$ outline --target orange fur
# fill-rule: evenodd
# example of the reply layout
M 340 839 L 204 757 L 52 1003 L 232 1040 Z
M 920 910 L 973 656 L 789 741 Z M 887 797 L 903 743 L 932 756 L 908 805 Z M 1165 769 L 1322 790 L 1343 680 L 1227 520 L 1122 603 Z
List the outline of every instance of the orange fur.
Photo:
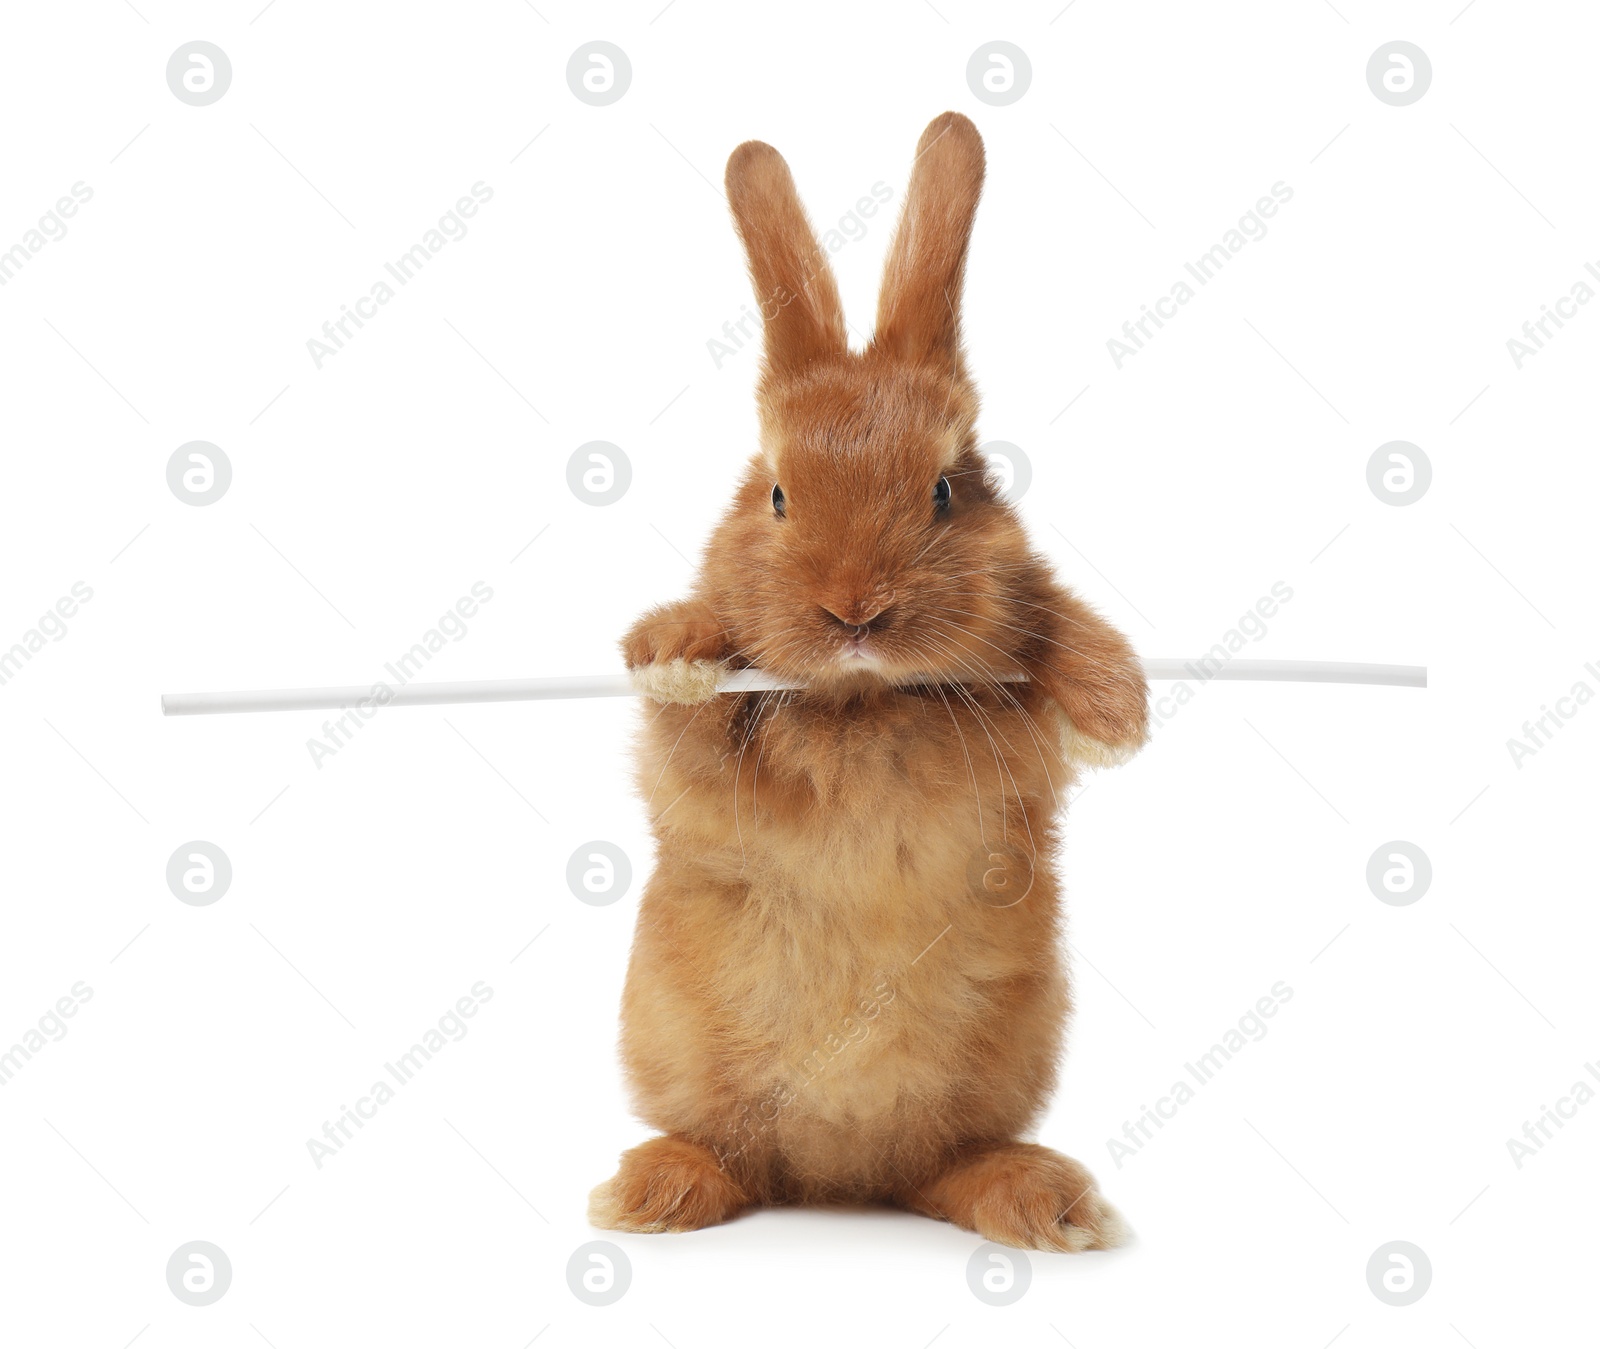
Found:
M 864 353 L 849 351 L 836 287 L 781 156 L 758 142 L 739 146 L 728 163 L 727 192 L 766 319 L 760 449 L 711 541 L 691 596 L 643 616 L 622 643 L 630 668 L 686 661 L 761 667 L 805 681 L 804 692 L 728 695 L 649 707 L 637 775 L 658 845 L 657 867 L 642 895 L 622 1010 L 622 1058 L 639 1115 L 666 1135 L 632 1150 L 590 1203 L 596 1224 L 635 1231 L 683 1230 L 722 1221 L 750 1204 L 860 1200 L 896 1203 L 1015 1245 L 1069 1251 L 1116 1243 L 1123 1229 L 1078 1163 L 1022 1139 L 1053 1089 L 1069 998 L 1061 962 L 1056 813 L 1073 771 L 1062 744 L 1127 752 L 1145 739 L 1146 684 L 1127 641 L 1057 582 L 984 470 L 974 426 L 978 402 L 961 353 L 959 312 L 966 253 L 983 177 L 982 141 L 967 118 L 947 112 L 924 132 L 885 274 L 875 338 Z M 948 509 L 933 497 L 941 476 L 952 485 Z

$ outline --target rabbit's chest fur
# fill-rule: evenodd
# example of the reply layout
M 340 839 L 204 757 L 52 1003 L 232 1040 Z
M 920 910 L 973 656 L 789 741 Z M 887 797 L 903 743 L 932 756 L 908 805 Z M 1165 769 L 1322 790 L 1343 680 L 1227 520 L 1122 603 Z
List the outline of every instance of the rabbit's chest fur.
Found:
M 762 1139 L 791 1148 L 818 1146 L 815 1123 L 899 1136 L 929 1118 L 959 1120 L 965 1095 L 994 1091 L 985 1074 L 1038 1009 L 1032 1053 L 1052 1057 L 1062 994 L 1056 964 L 1056 894 L 1050 867 L 1056 801 L 1070 781 L 1042 712 L 1003 695 L 975 695 L 973 704 L 949 693 L 895 697 L 858 712 L 752 697 L 734 708 L 671 709 L 648 728 L 639 773 L 660 845 L 657 869 L 641 901 L 639 947 L 629 979 L 630 1002 L 653 1007 L 652 1024 L 673 1026 L 678 1043 L 653 1035 L 651 1050 L 674 1064 L 658 1075 L 637 1061 L 638 1036 L 626 1037 L 635 1080 L 645 1097 L 659 1081 L 662 1128 L 679 1127 L 721 1092 L 735 1115 L 772 1110 Z M 1007 839 L 1012 852 L 1036 859 L 1025 899 L 1005 906 L 979 884 Z
M 885 891 L 911 890 L 933 905 L 969 888 L 968 862 L 1004 840 L 1037 854 L 1043 841 L 1033 835 L 1048 823 L 1071 780 L 1051 716 L 1009 693 L 944 691 L 882 696 L 863 708 L 781 700 L 783 695 L 748 695 L 729 708 L 672 709 L 648 731 L 640 775 L 658 837 L 689 840 L 707 865 L 782 906 L 783 898 L 836 917 L 872 911 Z

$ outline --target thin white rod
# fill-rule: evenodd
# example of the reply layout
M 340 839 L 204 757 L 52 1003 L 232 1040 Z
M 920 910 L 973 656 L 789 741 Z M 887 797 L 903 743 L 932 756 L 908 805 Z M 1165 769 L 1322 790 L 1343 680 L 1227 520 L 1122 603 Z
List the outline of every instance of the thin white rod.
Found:
M 160 695 L 163 715 L 335 709 L 363 706 L 408 706 L 628 696 L 638 693 L 625 674 L 533 678 L 359 686 Z M 1343 683 L 1426 688 L 1427 667 L 1341 662 L 1239 659 L 1208 670 L 1204 657 L 1194 660 L 1152 659 L 1142 662 L 1148 678 L 1159 681 L 1189 681 L 1234 680 Z M 804 685 L 753 669 L 732 672 L 720 682 L 719 693 L 797 689 Z M 1023 675 L 1000 677 L 1021 683 Z
M 1206 656 L 1194 660 L 1152 659 L 1142 661 L 1148 679 L 1205 682 L 1217 680 L 1340 683 L 1427 688 L 1427 667 L 1402 665 L 1327 661 L 1240 659 L 1218 666 Z

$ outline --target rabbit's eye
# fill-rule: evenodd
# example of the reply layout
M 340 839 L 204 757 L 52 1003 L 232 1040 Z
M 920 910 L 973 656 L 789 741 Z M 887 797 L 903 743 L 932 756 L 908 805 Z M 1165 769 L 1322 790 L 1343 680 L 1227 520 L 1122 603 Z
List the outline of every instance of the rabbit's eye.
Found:
M 951 502 L 951 486 L 947 477 L 941 477 L 934 487 L 933 496 L 936 511 L 941 512 L 948 510 Z
M 781 486 L 775 484 L 772 490 L 771 498 L 774 511 L 777 516 L 782 517 L 786 515 L 786 498 Z

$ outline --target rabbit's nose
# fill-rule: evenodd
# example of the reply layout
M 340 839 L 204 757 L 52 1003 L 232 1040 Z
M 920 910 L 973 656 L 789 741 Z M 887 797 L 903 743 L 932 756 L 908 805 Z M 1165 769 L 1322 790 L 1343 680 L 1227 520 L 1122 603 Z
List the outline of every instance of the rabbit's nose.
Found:
M 853 628 L 866 628 L 884 614 L 889 607 L 889 602 L 873 597 L 844 601 L 834 601 L 822 605 L 823 612 L 842 626 Z

